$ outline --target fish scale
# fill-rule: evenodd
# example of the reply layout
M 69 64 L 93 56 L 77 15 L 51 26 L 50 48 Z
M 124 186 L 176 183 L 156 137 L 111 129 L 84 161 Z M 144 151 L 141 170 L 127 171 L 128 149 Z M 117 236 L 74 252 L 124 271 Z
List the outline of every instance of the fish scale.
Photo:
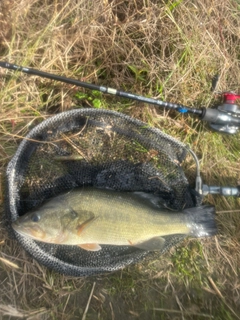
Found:
M 96 220 L 92 223 L 80 234 L 81 240 L 87 243 L 98 242 L 100 238 L 102 243 L 106 244 L 125 245 L 129 245 L 129 242 L 136 243 L 148 240 L 148 238 L 175 233 L 189 233 L 189 228 L 185 223 L 184 225 L 185 218 L 184 214 L 178 217 L 175 213 L 169 212 L 165 215 L 162 211 L 161 214 L 157 208 L 152 208 L 147 205 L 137 201 L 127 193 L 123 196 L 118 196 L 118 193 L 111 194 L 111 197 L 105 195 L 103 191 L 98 190 L 96 191 L 85 191 L 90 193 L 85 201 L 81 201 L 80 207 L 83 210 L 87 209 L 95 212 Z M 76 196 L 73 193 L 68 201 Z M 75 209 L 79 211 L 79 207 Z M 172 221 L 174 218 L 174 224 Z

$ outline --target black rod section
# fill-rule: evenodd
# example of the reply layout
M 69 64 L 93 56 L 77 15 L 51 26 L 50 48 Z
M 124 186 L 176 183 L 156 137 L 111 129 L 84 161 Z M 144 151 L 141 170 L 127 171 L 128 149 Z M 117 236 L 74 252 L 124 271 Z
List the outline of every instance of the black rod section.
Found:
M 159 100 L 138 95 L 115 89 L 113 88 L 101 86 L 69 78 L 52 74 L 35 69 L 31 68 L 25 67 L 20 66 L 6 62 L 0 61 L 0 67 L 10 69 L 16 71 L 20 71 L 26 73 L 30 75 L 34 75 L 66 83 L 74 85 L 92 90 L 96 90 L 101 92 L 110 94 L 118 96 L 151 104 L 163 107 L 170 109 L 173 109 L 181 113 L 190 113 L 195 114 L 200 116 L 204 113 L 202 109 L 190 108 L 180 104 L 170 103 Z

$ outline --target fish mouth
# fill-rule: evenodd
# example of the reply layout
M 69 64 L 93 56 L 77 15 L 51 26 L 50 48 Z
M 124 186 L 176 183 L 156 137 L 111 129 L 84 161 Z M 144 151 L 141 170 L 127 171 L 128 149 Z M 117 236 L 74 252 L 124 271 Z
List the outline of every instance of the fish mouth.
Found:
M 37 226 L 24 226 L 15 221 L 15 222 L 12 223 L 12 228 L 19 234 L 23 236 L 28 237 L 35 240 L 39 241 L 43 241 L 43 240 L 45 236 L 45 232 L 43 232 L 43 230 Z

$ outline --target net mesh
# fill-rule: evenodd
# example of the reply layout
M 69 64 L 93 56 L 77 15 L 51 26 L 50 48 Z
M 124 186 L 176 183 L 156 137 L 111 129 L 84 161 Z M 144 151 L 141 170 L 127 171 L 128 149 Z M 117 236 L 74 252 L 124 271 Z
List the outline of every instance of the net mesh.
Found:
M 16 153 L 7 168 L 7 188 L 6 215 L 8 222 L 8 226 L 19 217 L 33 208 L 41 205 L 45 200 L 55 196 L 67 190 L 88 185 L 96 187 L 110 188 L 115 190 L 151 192 L 159 196 L 166 206 L 175 210 L 194 206 L 201 200 L 192 190 L 182 168 L 187 152 L 186 146 L 157 129 L 150 127 L 145 123 L 117 112 L 97 109 L 77 109 L 58 114 L 42 122 L 33 129 L 20 144 Z M 67 275 L 76 276 L 84 276 L 116 270 L 132 263 L 139 261 L 152 253 L 132 247 L 103 245 L 101 251 L 95 252 L 86 251 L 76 246 L 55 245 L 34 241 L 18 234 L 10 227 L 12 234 L 28 253 L 45 266 Z M 166 241 L 162 253 L 171 246 L 181 240 L 183 236 L 176 235 L 164 237 Z

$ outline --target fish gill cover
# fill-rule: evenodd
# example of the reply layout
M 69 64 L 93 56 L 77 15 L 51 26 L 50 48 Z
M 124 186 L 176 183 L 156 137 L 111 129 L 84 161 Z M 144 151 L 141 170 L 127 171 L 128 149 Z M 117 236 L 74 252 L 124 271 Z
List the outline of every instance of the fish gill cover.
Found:
M 20 216 L 40 205 L 48 199 L 78 187 L 89 186 L 112 189 L 122 191 L 140 191 L 152 193 L 158 196 L 165 205 L 174 210 L 179 210 L 195 206 L 201 202 L 201 198 L 190 187 L 182 166 L 187 154 L 187 149 L 185 145 L 157 129 L 153 128 L 142 122 L 117 112 L 97 109 L 76 109 L 56 115 L 44 121 L 31 130 L 25 139 L 21 142 L 17 151 L 7 168 L 7 183 L 6 216 L 9 225 Z M 94 252 L 86 251 L 76 246 L 66 246 L 39 242 L 23 236 L 11 230 L 12 234 L 28 253 L 45 266 L 67 275 L 76 276 L 86 276 L 116 270 L 132 263 L 136 262 L 153 253 L 129 246 L 116 246 L 104 245 L 100 251 Z M 158 255 L 184 238 L 184 235 L 165 236 L 165 245 Z

